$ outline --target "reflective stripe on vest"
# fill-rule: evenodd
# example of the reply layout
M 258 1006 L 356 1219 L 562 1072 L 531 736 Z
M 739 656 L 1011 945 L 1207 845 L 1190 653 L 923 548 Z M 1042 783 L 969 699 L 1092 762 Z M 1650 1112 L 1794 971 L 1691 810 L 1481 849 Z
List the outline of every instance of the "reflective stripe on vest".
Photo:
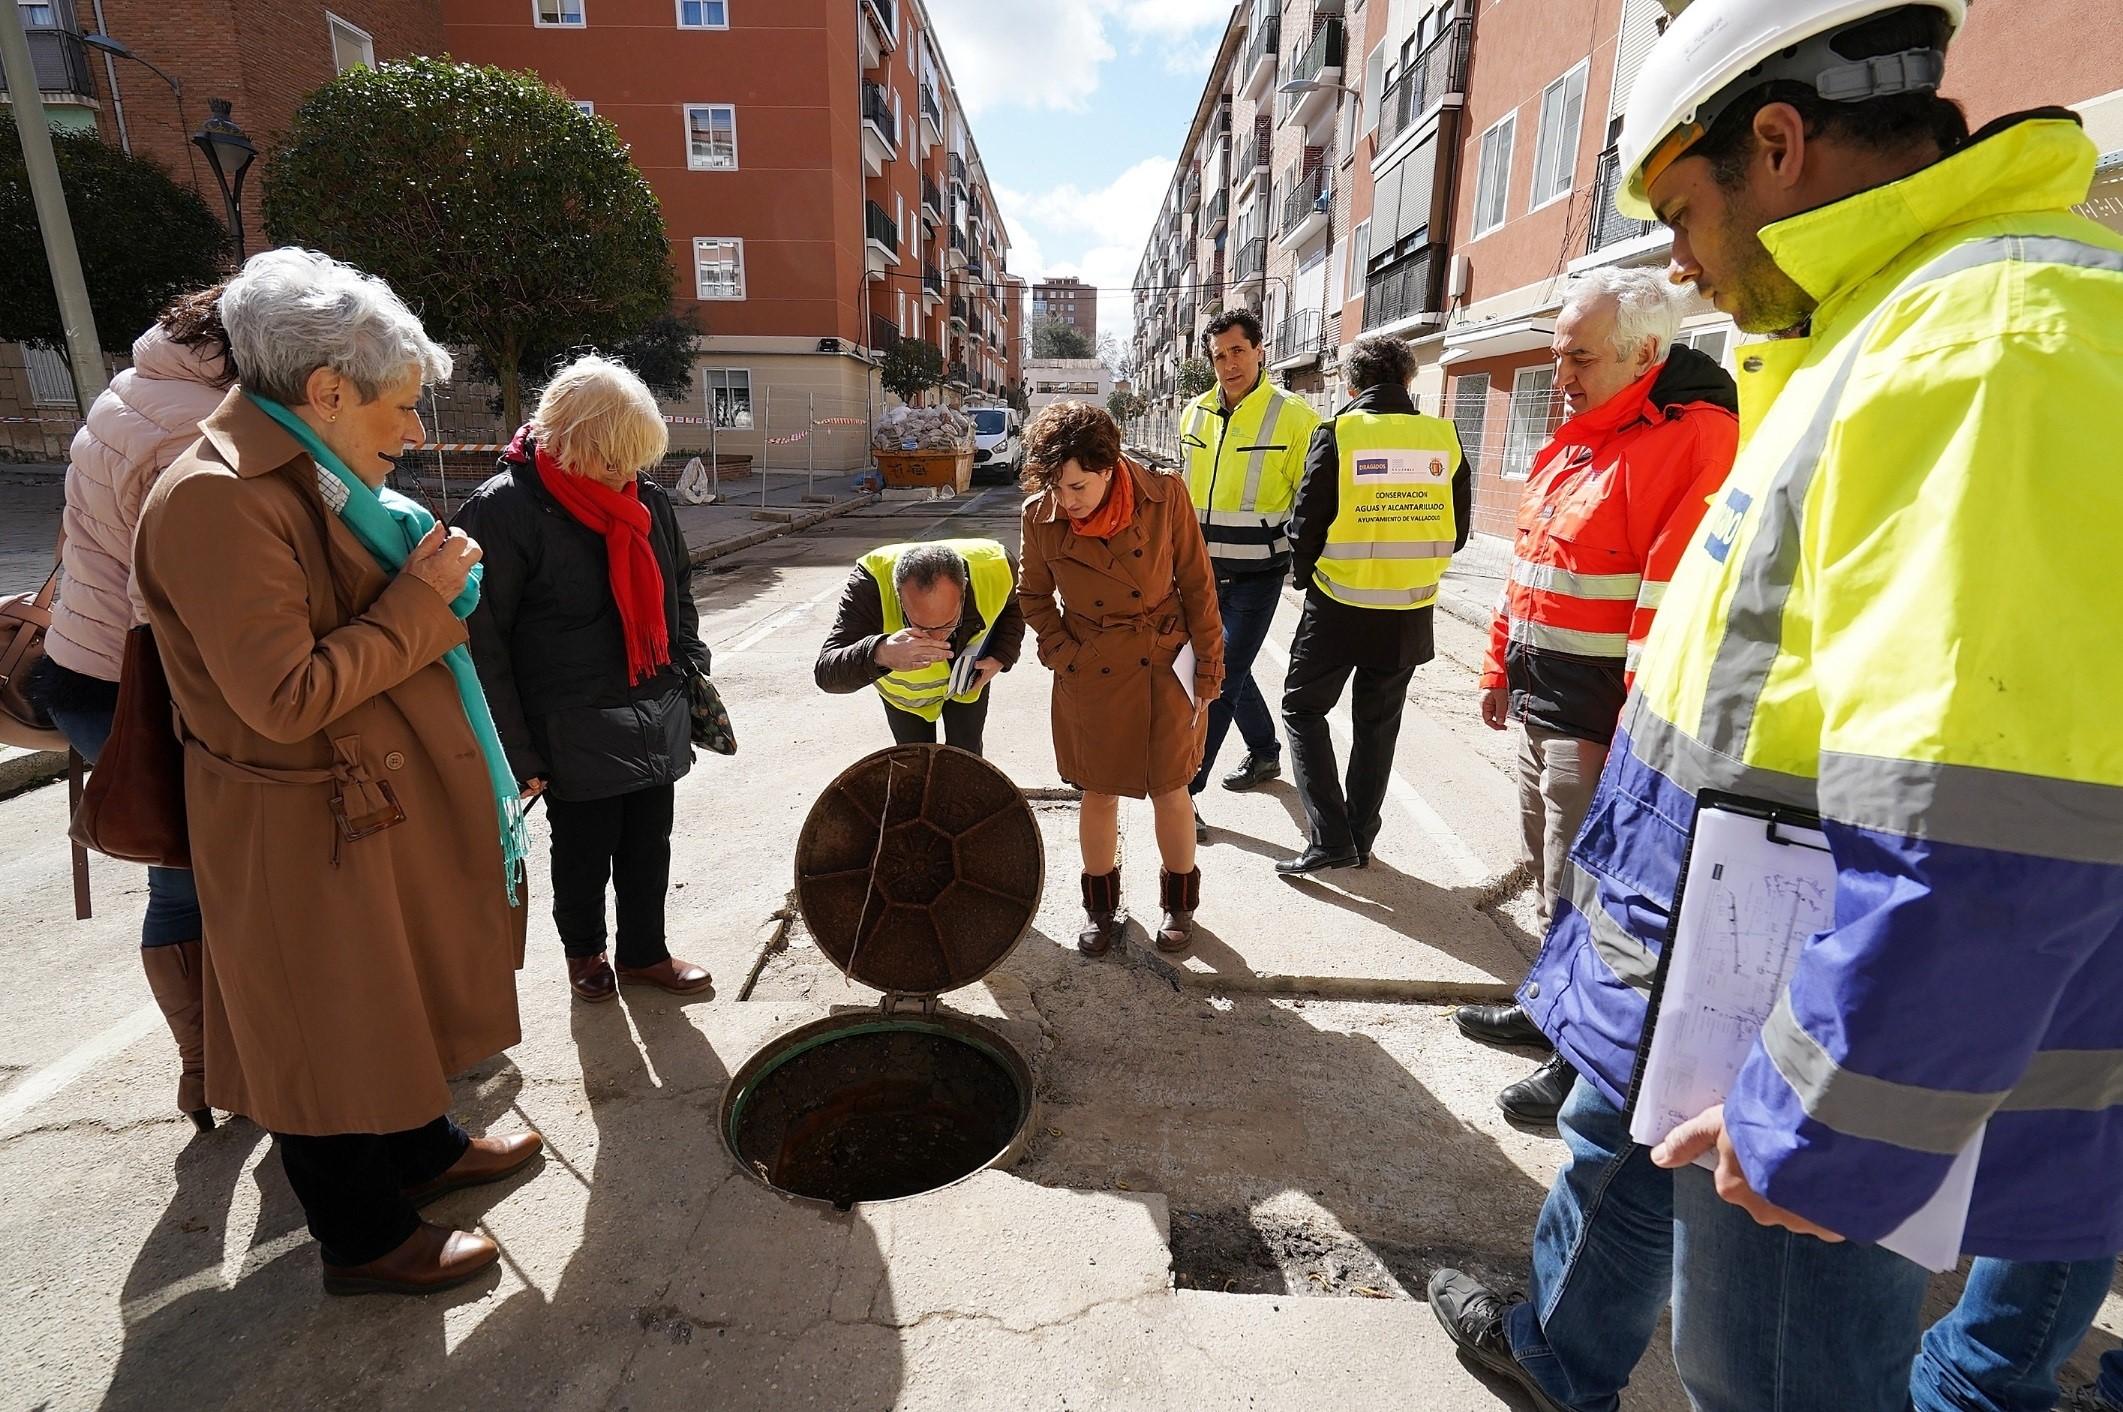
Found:
M 1627 632 L 1599 633 L 1559 627 L 1514 616 L 1508 619 L 1508 640 L 1545 650 L 1591 657 L 1617 659 L 1626 657 L 1630 644 Z
M 1638 574 L 1580 574 L 1551 564 L 1536 564 L 1514 558 L 1511 574 L 1512 582 L 1535 590 L 1558 593 L 1589 600 L 1639 601 L 1643 578 Z
M 1457 539 L 1451 480 L 1461 455 L 1452 424 L 1421 414 L 1349 412 L 1335 418 L 1340 477 L 1338 510 L 1314 570 L 1314 583 L 1327 597 L 1353 606 L 1405 610 L 1432 604 Z
M 986 539 L 933 541 L 957 552 L 968 565 L 971 577 L 974 607 L 982 625 L 965 651 L 977 656 L 1015 587 L 1007 556 L 1001 544 Z M 932 722 L 939 719 L 946 700 L 969 702 L 979 699 L 979 689 L 953 698 L 949 688 L 951 665 L 948 661 L 922 668 L 891 672 L 873 684 L 888 704 Z M 882 547 L 863 557 L 861 565 L 878 584 L 886 637 L 908 626 L 894 583 L 894 569 L 900 557 L 916 545 L 900 544 Z
M 1296 476 L 1280 478 L 1271 486 L 1267 474 L 1271 457 L 1305 455 L 1311 428 L 1301 402 L 1264 381 L 1225 417 L 1218 413 L 1219 390 L 1213 389 L 1189 405 L 1181 426 L 1189 492 L 1213 560 L 1266 562 L 1288 554 L 1287 521 L 1291 510 Z

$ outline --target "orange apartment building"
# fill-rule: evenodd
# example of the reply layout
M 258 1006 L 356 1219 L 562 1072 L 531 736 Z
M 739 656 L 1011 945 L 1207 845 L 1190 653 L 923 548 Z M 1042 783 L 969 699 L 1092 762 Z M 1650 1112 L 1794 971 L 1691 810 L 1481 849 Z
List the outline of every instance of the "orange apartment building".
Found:
M 163 0 L 0 0 L 19 5 L 49 122 L 55 131 L 94 131 L 121 149 L 151 159 L 199 194 L 218 219 L 226 207 L 214 174 L 190 140 L 208 117 L 210 99 L 228 100 L 233 120 L 265 154 L 306 94 L 353 64 L 442 52 L 444 7 L 436 0 L 223 0 L 219 3 L 167 3 Z M 0 456 L 56 461 L 65 457 L 75 405 L 72 378 L 57 352 L 0 343 L 0 417 L 49 417 L 49 421 L 0 423 Z M 246 177 L 242 200 L 247 252 L 266 247 L 261 207 L 263 155 Z M 82 34 L 108 36 L 131 58 L 83 42 Z M 141 330 L 99 330 L 99 337 L 122 346 Z
M 444 0 L 445 43 L 456 58 L 534 71 L 615 126 L 664 207 L 681 300 L 695 304 L 706 332 L 699 342 L 700 396 L 686 411 L 714 417 L 717 450 L 758 456 L 767 464 L 802 464 L 806 449 L 790 441 L 813 419 L 865 420 L 887 400 L 876 371 L 882 353 L 903 336 L 927 339 L 945 354 L 951 400 L 1003 394 L 1012 370 L 1013 312 L 1005 266 L 1009 241 L 941 48 L 920 0 Z M 821 435 L 819 469 L 846 469 L 868 458 L 863 435 Z M 673 426 L 674 447 L 705 447 L 707 429 Z
M 1566 7 L 1511 0 L 1242 0 L 1230 23 L 1256 34 L 1309 35 L 1320 65 L 1283 63 L 1282 103 L 1273 123 L 1275 212 L 1286 231 L 1329 216 L 1324 268 L 1313 245 L 1265 258 L 1264 305 L 1290 292 L 1270 330 L 1270 367 L 1293 390 L 1334 398 L 1336 351 L 1366 332 L 1405 336 L 1421 355 L 1415 391 L 1423 409 L 1452 416 L 1477 467 L 1476 531 L 1509 536 L 1520 480 L 1562 416 L 1547 352 L 1564 288 L 1572 274 L 1603 264 L 1664 264 L 1671 244 L 1662 227 L 1622 219 L 1612 208 L 1613 142 L 1636 73 L 1668 14 L 1663 0 L 1579 0 Z M 1951 52 L 1943 92 L 1965 104 L 1972 125 L 2039 104 L 2076 108 L 2104 156 L 2087 212 L 2123 230 L 2123 7 L 2097 0 L 2017 0 L 2015 5 L 1975 4 Z M 1155 373 L 1183 354 L 1190 332 L 1160 313 L 1161 254 L 1183 202 L 1172 200 L 1156 225 L 1138 279 L 1138 366 Z M 1323 101 L 1289 80 L 1328 77 L 1320 35 L 1338 23 L 1348 36 L 1334 122 L 1319 200 L 1310 156 L 1322 130 L 1315 121 L 1289 129 Z M 1730 364 L 1740 335 L 1714 308 L 1692 301 L 1681 337 Z M 1247 65 L 1233 62 L 1227 42 L 1204 93 L 1244 95 Z M 1240 160 L 1249 205 L 1269 177 Z M 1321 309 L 1316 383 L 1309 342 L 1314 308 Z M 1169 381 L 1146 375 L 1145 393 L 1170 403 Z M 1194 152 L 1201 119 L 1181 151 Z

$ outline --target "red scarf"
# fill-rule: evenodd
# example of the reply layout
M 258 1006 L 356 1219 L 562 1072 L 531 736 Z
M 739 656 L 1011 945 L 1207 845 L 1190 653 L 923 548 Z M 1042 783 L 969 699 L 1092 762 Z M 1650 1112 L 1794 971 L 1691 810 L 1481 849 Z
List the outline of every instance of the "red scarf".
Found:
M 1124 457 L 1114 468 L 1108 493 L 1100 507 L 1089 516 L 1082 519 L 1071 518 L 1071 526 L 1076 535 L 1107 540 L 1128 527 L 1134 519 L 1134 489 L 1132 471 Z
M 571 474 L 540 444 L 534 461 L 542 485 L 576 521 L 605 538 L 610 586 L 623 628 L 630 685 L 646 680 L 671 661 L 665 612 L 664 575 L 649 538 L 650 510 L 640 502 L 638 481 L 629 482 L 624 491 L 615 491 L 584 476 Z M 518 433 L 509 451 L 519 460 L 531 444 L 531 428 L 527 426 Z

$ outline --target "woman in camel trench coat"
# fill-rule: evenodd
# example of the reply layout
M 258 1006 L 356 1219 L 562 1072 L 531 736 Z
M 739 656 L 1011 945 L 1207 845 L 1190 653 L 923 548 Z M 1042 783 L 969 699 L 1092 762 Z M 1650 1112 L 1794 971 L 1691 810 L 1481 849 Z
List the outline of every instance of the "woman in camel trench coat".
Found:
M 1053 670 L 1052 725 L 1059 774 L 1085 792 L 1079 820 L 1086 922 L 1077 943 L 1085 955 L 1104 955 L 1121 929 L 1117 802 L 1121 796 L 1152 799 L 1162 863 L 1160 949 L 1175 953 L 1188 947 L 1200 886 L 1189 784 L 1200 763 L 1206 736 L 1206 711 L 1223 681 L 1222 630 L 1213 577 L 1202 535 L 1183 481 L 1123 458 L 1118 427 L 1102 408 L 1070 401 L 1041 410 L 1026 431 L 1027 469 L 1019 598 L 1043 663 Z M 1191 676 L 1183 683 L 1174 665 L 1190 645 L 1194 655 Z

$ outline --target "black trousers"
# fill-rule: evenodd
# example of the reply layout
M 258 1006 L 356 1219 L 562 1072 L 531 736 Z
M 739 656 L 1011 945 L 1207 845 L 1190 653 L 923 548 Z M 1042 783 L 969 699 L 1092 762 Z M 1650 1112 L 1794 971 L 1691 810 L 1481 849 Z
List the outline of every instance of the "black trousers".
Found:
M 617 965 L 633 968 L 648 967 L 668 958 L 664 908 L 669 880 L 676 786 L 666 785 L 602 799 L 578 801 L 547 800 L 551 837 L 550 853 L 554 919 L 567 956 L 588 958 L 606 950 L 606 895 L 608 882 L 615 897 Z
M 320 1244 L 325 1263 L 341 1266 L 361 1265 L 385 1255 L 409 1238 L 421 1221 L 416 1208 L 404 1197 L 403 1189 L 429 1181 L 450 1168 L 466 1150 L 469 1136 L 445 1114 L 420 1128 L 397 1133 L 314 1136 L 275 1134 L 284 1171 L 305 1212 L 309 1231 Z
M 1283 698 L 1283 721 L 1290 742 L 1295 782 L 1308 817 L 1311 843 L 1333 850 L 1351 847 L 1369 852 L 1381 828 L 1381 810 L 1389 782 L 1408 689 L 1414 670 L 1359 667 L 1307 659 L 1293 652 Z M 1327 716 L 1340 699 L 1353 673 L 1355 680 L 1352 702 L 1353 747 L 1345 786 L 1338 773 Z
M 946 744 L 982 755 L 985 722 L 988 714 L 990 693 L 985 689 L 975 701 L 968 703 L 947 700 L 942 707 L 941 722 Z M 936 743 L 939 724 L 886 703 L 884 708 L 894 740 L 897 744 Z

